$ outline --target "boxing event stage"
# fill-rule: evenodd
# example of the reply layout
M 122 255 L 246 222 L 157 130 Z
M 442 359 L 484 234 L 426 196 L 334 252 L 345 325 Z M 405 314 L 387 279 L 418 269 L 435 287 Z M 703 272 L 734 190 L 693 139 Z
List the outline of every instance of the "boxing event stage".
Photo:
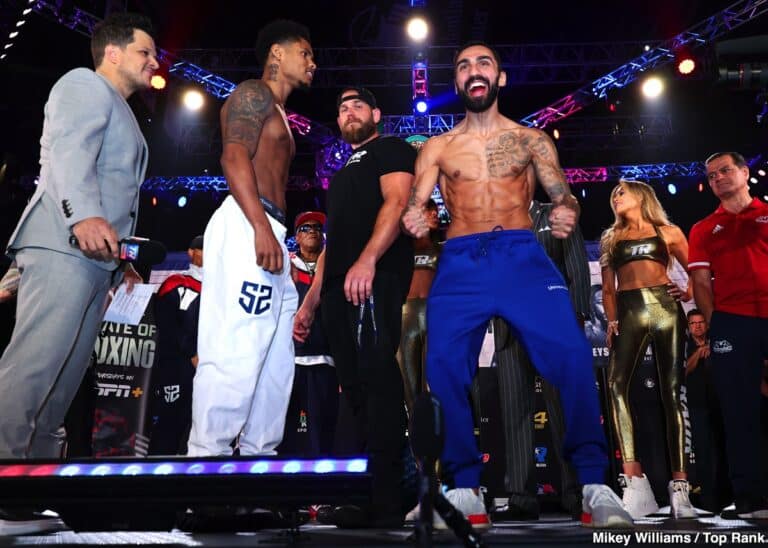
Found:
M 754 546 L 768 543 L 768 525 L 703 516 L 696 522 L 675 523 L 662 515 L 649 517 L 638 521 L 634 530 L 611 530 L 593 531 L 564 516 L 543 515 L 537 522 L 498 522 L 481 538 L 489 546 L 545 544 L 549 546 L 594 545 L 624 545 L 627 538 L 630 545 L 687 545 L 691 544 L 719 546 L 741 543 Z M 321 525 L 310 522 L 300 527 L 298 533 L 277 529 L 253 531 L 206 533 L 191 533 L 175 530 L 168 532 L 147 532 L 131 531 L 109 532 L 81 532 L 63 531 L 40 536 L 0 537 L 0 546 L 56 545 L 61 546 L 162 546 L 261 546 L 363 546 L 370 548 L 381 546 L 413 545 L 413 527 L 408 526 L 397 530 L 341 530 L 329 525 Z M 439 532 L 434 535 L 433 544 L 437 546 L 463 546 L 451 532 Z

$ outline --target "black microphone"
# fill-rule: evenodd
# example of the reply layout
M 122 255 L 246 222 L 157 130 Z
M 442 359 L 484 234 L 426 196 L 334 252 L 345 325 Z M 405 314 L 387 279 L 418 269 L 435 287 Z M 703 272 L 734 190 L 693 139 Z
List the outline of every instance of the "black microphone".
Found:
M 133 236 L 119 240 L 119 259 L 123 261 L 134 263 L 140 261 L 146 264 L 153 265 L 161 263 L 165 259 L 167 252 L 165 247 L 162 242 L 145 238 Z M 72 233 L 69 238 L 69 242 L 72 247 L 80 248 L 77 237 Z
M 444 441 L 444 429 L 441 405 L 436 397 L 430 393 L 423 393 L 415 399 L 410 428 L 410 439 L 413 453 L 418 460 L 425 461 L 430 460 L 434 461 L 438 459 L 442 452 Z
M 413 453 L 419 464 L 419 518 L 416 523 L 415 534 L 419 546 L 431 548 L 432 512 L 434 508 L 465 546 L 475 548 L 484 546 L 482 539 L 463 515 L 439 492 L 435 475 L 435 465 L 442 452 L 444 441 L 444 426 L 442 410 L 439 400 L 432 393 L 423 393 L 415 399 L 411 421 L 409 436 Z

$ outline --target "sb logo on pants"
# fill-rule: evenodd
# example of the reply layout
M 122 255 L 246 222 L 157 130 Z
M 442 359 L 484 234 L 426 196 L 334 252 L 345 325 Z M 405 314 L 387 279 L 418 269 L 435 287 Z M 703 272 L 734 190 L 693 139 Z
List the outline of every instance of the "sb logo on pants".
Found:
M 259 315 L 265 312 L 271 308 L 272 287 L 271 286 L 244 281 L 241 290 L 241 296 L 238 301 L 240 305 L 248 314 Z

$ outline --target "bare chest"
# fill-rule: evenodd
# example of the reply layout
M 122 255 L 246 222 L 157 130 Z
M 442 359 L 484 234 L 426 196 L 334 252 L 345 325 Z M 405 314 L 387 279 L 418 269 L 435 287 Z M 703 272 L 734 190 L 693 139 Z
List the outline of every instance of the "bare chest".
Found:
M 485 138 L 458 136 L 445 147 L 440 163 L 441 172 L 453 182 L 516 179 L 523 175 L 530 164 L 532 157 L 527 140 L 516 132 L 510 131 Z

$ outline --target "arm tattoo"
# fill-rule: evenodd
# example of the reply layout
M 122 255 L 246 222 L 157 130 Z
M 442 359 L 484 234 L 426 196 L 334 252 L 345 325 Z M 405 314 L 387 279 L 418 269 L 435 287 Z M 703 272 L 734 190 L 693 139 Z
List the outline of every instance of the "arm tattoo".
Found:
M 256 81 L 249 81 L 239 85 L 227 101 L 222 123 L 222 138 L 223 144 L 232 143 L 238 143 L 245 146 L 252 157 L 255 153 L 263 126 L 266 120 L 271 114 L 273 110 L 274 100 L 271 92 L 263 83 Z
M 540 132 L 528 145 L 532 155 L 532 160 L 540 183 L 554 204 L 572 206 L 575 200 L 571 200 L 570 190 L 559 163 L 554 145 L 546 134 Z
M 497 138 L 490 141 L 485 148 L 487 164 L 490 176 L 494 178 L 501 178 L 515 176 L 521 172 L 529 162 L 530 155 L 525 149 L 525 139 L 521 140 L 515 133 L 510 131 L 501 135 Z
M 407 202 L 408 206 L 415 206 L 416 204 L 416 186 L 414 185 L 411 189 L 410 195 Z

